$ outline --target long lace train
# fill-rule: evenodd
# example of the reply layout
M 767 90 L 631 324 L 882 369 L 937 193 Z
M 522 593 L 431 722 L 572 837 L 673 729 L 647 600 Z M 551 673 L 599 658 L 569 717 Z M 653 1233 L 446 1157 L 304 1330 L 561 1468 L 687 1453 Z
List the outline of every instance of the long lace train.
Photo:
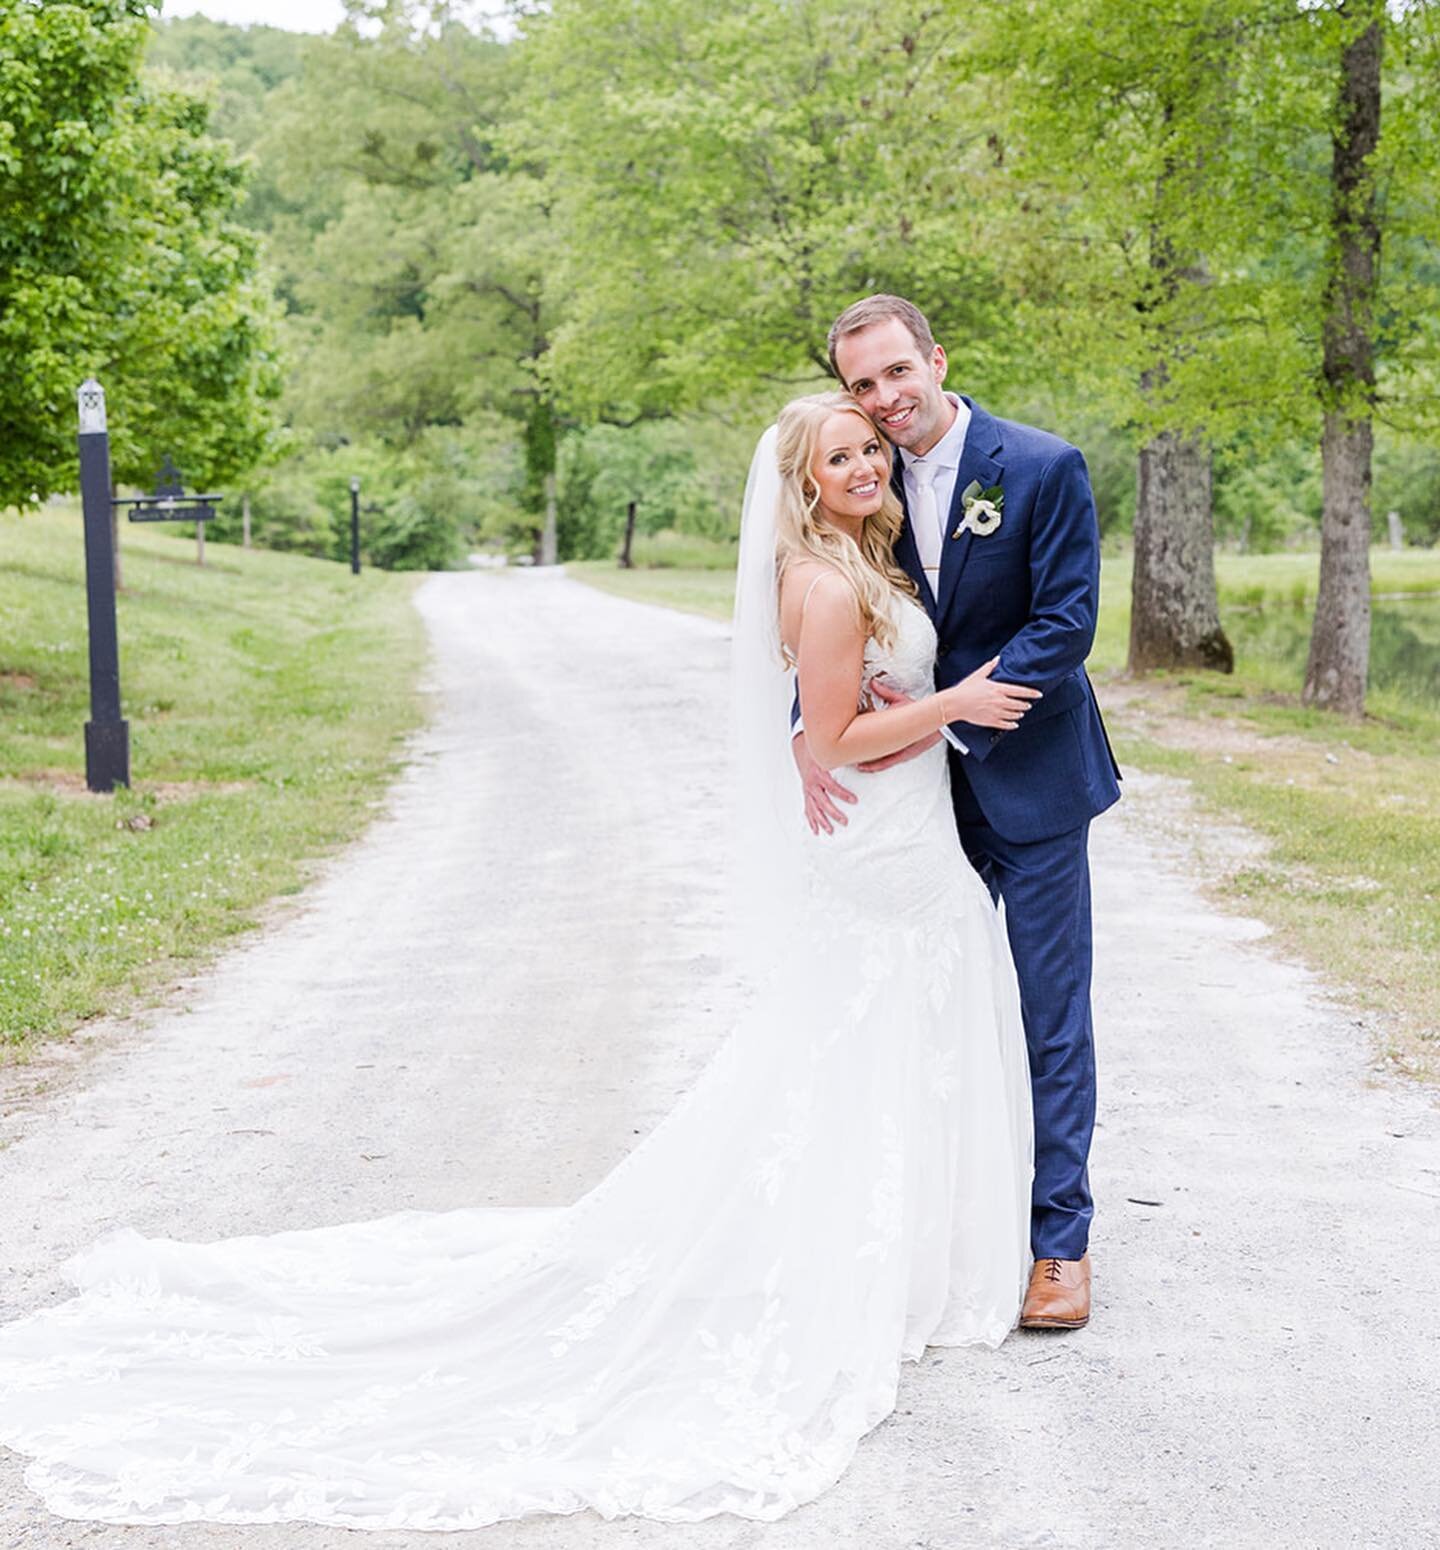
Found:
M 367 1222 L 196 1245 L 113 1231 L 66 1266 L 79 1296 L 0 1329 L 0 1441 L 32 1457 L 25 1479 L 58 1515 L 125 1523 L 313 1521 L 359 1528 L 459 1529 L 539 1512 L 597 1511 L 687 1522 L 723 1512 L 770 1520 L 819 1494 L 842 1473 L 860 1437 L 893 1408 L 901 1364 L 931 1344 L 1000 1343 L 1017 1318 L 1027 1265 L 1030 1166 L 1029 1085 L 1017 994 L 1000 919 L 955 842 L 942 757 L 929 756 L 867 778 L 849 832 L 816 848 L 809 898 L 786 964 L 671 1115 L 591 1193 L 567 1209 L 403 1212 Z M 910 607 L 900 655 L 883 665 L 902 681 L 926 671 L 928 620 Z

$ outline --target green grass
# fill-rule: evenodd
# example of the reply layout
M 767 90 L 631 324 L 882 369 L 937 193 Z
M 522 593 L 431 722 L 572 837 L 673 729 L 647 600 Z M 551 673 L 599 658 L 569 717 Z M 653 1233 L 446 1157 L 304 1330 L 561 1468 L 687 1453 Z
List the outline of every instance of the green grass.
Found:
M 635 601 L 654 604 L 719 619 L 729 619 L 733 611 L 734 577 L 732 570 L 667 568 L 622 570 L 612 561 L 569 561 L 565 568 L 568 573 L 597 588 Z
M 733 572 L 737 558 L 737 545 L 735 541 L 722 541 L 668 529 L 645 535 L 636 535 L 632 545 L 632 562 L 635 569 L 645 570 L 662 568 Z
M 1217 556 L 1223 618 L 1238 644 L 1235 675 L 1163 674 L 1136 685 L 1122 678 L 1128 641 L 1130 556 L 1121 553 L 1104 560 L 1096 642 L 1090 660 L 1122 760 L 1139 768 L 1183 776 L 1206 809 L 1247 826 L 1268 841 L 1264 860 L 1244 867 L 1220 886 L 1225 896 L 1273 926 L 1283 941 L 1356 1001 L 1382 1012 L 1384 1052 L 1398 1069 L 1440 1081 L 1440 716 L 1440 702 L 1397 671 L 1391 686 L 1371 690 L 1367 719 L 1354 724 L 1300 704 L 1304 644 L 1319 566 L 1316 554 Z M 625 572 L 599 565 L 572 568 L 585 581 L 642 601 L 728 617 L 733 579 L 710 572 Z M 1377 594 L 1440 594 L 1440 552 L 1372 553 L 1373 590 Z M 1440 602 L 1415 603 L 1406 628 L 1422 643 L 1440 646 Z
M 83 724 L 88 718 L 88 663 L 81 527 L 75 511 L 52 509 L 32 516 L 0 515 L 0 1058 L 101 1012 L 122 1010 L 257 921 L 260 905 L 303 887 L 314 861 L 360 831 L 399 765 L 405 737 L 421 719 L 416 681 L 424 653 L 423 628 L 408 599 L 415 579 L 371 571 L 356 579 L 336 564 L 211 544 L 203 571 L 194 564 L 194 547 L 165 533 L 121 524 L 125 588 L 118 605 L 123 709 L 130 723 L 132 788 L 107 797 L 84 790 Z
M 1224 818 L 1237 819 L 1268 842 L 1262 857 L 1229 874 L 1220 885 L 1221 895 L 1270 924 L 1284 942 L 1352 1001 L 1381 1013 L 1381 1051 L 1396 1069 L 1433 1081 L 1440 1080 L 1440 807 L 1434 774 L 1437 749 L 1433 736 L 1404 750 L 1372 755 L 1334 723 L 1301 738 L 1266 731 L 1263 718 L 1248 716 L 1246 702 L 1206 735 L 1177 737 L 1174 722 L 1155 721 L 1153 696 L 1147 696 L 1152 714 L 1137 723 L 1133 703 L 1110 717 L 1120 757 L 1130 764 L 1186 778 L 1204 807 Z
M 1217 553 L 1217 580 L 1222 608 L 1269 606 L 1282 601 L 1306 607 L 1313 605 L 1318 590 L 1319 560 L 1318 552 L 1253 555 Z M 1375 548 L 1371 554 L 1371 591 L 1376 595 L 1440 593 L 1440 550 L 1392 550 Z M 1128 572 L 1129 555 L 1122 560 Z

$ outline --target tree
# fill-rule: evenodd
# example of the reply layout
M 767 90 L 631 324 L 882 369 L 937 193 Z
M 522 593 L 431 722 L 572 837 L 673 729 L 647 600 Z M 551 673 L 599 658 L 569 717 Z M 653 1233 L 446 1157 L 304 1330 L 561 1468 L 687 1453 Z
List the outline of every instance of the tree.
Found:
M 224 480 L 265 455 L 274 424 L 270 404 L 281 387 L 271 305 L 253 240 L 233 220 L 243 181 L 233 157 L 206 136 L 206 108 L 193 98 L 139 77 L 149 6 L 140 0 L 99 0 L 55 6 L 0 0 L 0 170 L 0 344 L 8 363 L 0 382 L 0 504 L 26 504 L 75 485 L 74 390 L 87 374 L 101 378 L 110 399 L 114 466 L 119 481 L 148 482 L 167 450 L 195 479 Z
M 578 558 L 615 558 L 622 544 L 630 502 L 636 502 L 637 530 L 642 537 L 670 529 L 692 541 L 727 540 L 735 537 L 735 511 L 725 511 L 706 485 L 696 463 L 702 440 L 694 424 L 675 419 L 643 423 L 627 430 L 602 423 L 567 438 L 562 462 L 561 545 L 567 556 Z
M 1440 357 L 1436 320 L 1440 291 L 1434 187 L 1440 175 L 1440 9 L 1430 0 L 1387 6 L 1380 0 L 1331 0 L 1294 10 L 1275 5 L 1276 20 L 1244 65 L 1254 79 L 1255 134 L 1262 158 L 1285 169 L 1266 192 L 1260 217 L 1272 254 L 1264 267 L 1276 353 L 1294 364 L 1284 385 L 1294 418 L 1320 445 L 1323 490 L 1321 577 L 1304 688 L 1306 702 L 1352 716 L 1364 709 L 1370 635 L 1369 556 L 1374 428 L 1378 418 L 1405 432 L 1431 430 L 1440 420 L 1436 381 Z
M 402 447 L 436 425 L 478 424 L 490 435 L 494 412 L 511 421 L 522 449 L 518 488 L 539 560 L 553 560 L 556 550 L 556 446 L 564 424 L 539 363 L 549 346 L 552 317 L 544 279 L 548 239 L 546 191 L 536 167 L 500 145 L 500 129 L 518 90 L 520 64 L 514 49 L 464 25 L 454 7 L 393 3 L 370 9 L 381 27 L 373 37 L 348 27 L 309 54 L 304 78 L 281 87 L 263 150 L 279 164 L 278 190 L 293 200 L 323 182 L 335 207 L 306 256 L 295 262 L 290 283 L 307 337 L 294 401 L 301 420 L 328 441 L 370 434 Z M 310 331 L 303 317 L 324 319 L 324 330 Z
M 1232 671 L 1234 654 L 1220 624 L 1213 556 L 1212 443 L 1244 422 L 1265 360 L 1250 297 L 1231 261 L 1245 230 L 1233 159 L 1244 116 L 1232 65 L 1251 8 L 1234 0 L 1170 0 L 1137 26 L 1134 8 L 1117 0 L 1054 0 L 1041 15 L 1022 0 L 1002 0 L 980 8 L 976 47 L 963 58 L 962 69 L 985 72 L 995 131 L 997 221 L 1007 248 L 1009 286 L 1047 371 L 1129 428 L 1137 453 L 1129 667 L 1133 673 L 1180 666 Z
M 229 143 L 247 162 L 247 182 L 240 217 L 251 229 L 266 232 L 289 227 L 285 234 L 292 242 L 301 210 L 277 191 L 272 160 L 251 155 L 264 136 L 277 88 L 301 75 L 312 49 L 325 46 L 323 39 L 257 23 L 243 27 L 218 22 L 196 14 L 162 19 L 153 24 L 146 54 L 147 69 L 169 71 L 192 93 L 211 103 L 211 133 Z M 278 243 L 270 256 L 274 265 L 282 268 L 290 243 Z M 304 204 L 313 210 L 319 190 L 308 190 Z
M 1364 712 L 1370 641 L 1369 559 L 1374 410 L 1376 382 L 1374 333 L 1382 234 L 1374 160 L 1381 131 L 1381 80 L 1385 33 L 1385 0 L 1349 0 L 1336 11 L 1338 38 L 1337 102 L 1332 132 L 1331 247 L 1327 266 L 1320 368 L 1323 381 L 1323 508 L 1320 582 L 1304 686 L 1305 701 L 1353 716 Z
M 826 374 L 825 331 L 842 307 L 870 290 L 901 291 L 922 300 L 952 358 L 954 383 L 982 390 L 1005 379 L 1010 338 L 998 306 L 997 265 L 971 181 L 985 138 L 962 124 L 978 103 L 945 79 L 942 64 L 955 45 L 956 28 L 919 0 L 903 0 L 878 27 L 872 7 L 857 0 L 747 0 L 722 8 L 696 0 L 560 0 L 526 22 L 527 92 L 517 142 L 545 166 L 555 230 L 546 290 L 558 316 L 545 369 L 559 396 L 583 416 L 597 416 L 603 404 L 659 414 L 746 398 L 751 423 L 763 423 L 780 400 Z

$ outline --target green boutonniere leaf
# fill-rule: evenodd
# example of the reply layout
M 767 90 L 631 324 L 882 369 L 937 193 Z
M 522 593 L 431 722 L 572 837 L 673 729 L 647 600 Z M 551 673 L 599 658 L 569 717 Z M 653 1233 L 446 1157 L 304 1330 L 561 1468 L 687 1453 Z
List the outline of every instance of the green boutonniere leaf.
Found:
M 957 539 L 967 531 L 978 537 L 986 537 L 998 529 L 1001 523 L 1004 500 L 1003 489 L 998 485 L 983 490 L 978 480 L 974 480 L 961 492 L 962 520 L 951 536 Z

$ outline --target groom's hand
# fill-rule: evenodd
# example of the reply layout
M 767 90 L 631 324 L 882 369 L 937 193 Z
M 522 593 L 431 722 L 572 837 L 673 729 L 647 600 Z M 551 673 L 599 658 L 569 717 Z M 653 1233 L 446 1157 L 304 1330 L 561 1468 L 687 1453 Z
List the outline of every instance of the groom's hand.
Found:
M 792 753 L 801 777 L 804 793 L 805 816 L 813 834 L 817 835 L 822 831 L 831 835 L 835 823 L 845 827 L 848 821 L 837 805 L 837 801 L 853 803 L 857 800 L 854 794 L 814 760 L 809 753 L 804 734 L 800 732 L 792 740 Z
M 864 772 L 878 772 L 907 761 L 928 750 L 942 739 L 938 731 L 892 754 L 879 759 L 859 764 L 855 767 Z M 889 707 L 912 703 L 912 697 L 890 684 L 881 677 L 870 681 L 869 690 L 872 697 L 881 701 Z

